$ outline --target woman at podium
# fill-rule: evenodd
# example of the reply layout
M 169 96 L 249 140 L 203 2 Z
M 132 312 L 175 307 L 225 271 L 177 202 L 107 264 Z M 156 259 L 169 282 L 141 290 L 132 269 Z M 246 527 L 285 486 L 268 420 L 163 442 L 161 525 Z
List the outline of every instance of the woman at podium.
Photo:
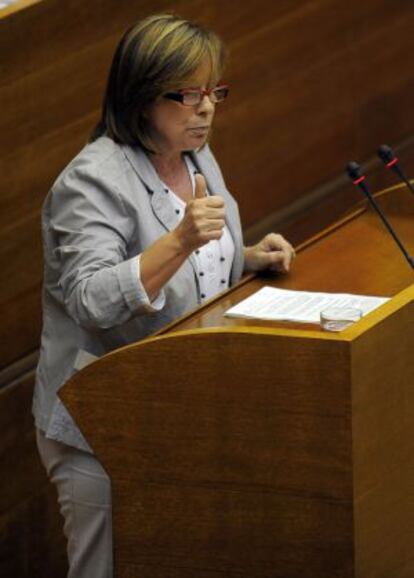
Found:
M 101 119 L 88 143 L 60 174 L 44 202 L 42 217 L 44 248 L 43 330 L 33 407 L 40 455 L 50 478 L 57 488 L 68 544 L 69 578 L 111 577 L 112 572 L 111 499 L 109 479 L 57 395 L 59 389 L 73 373 L 94 359 L 114 349 L 145 337 L 238 281 L 244 271 L 271 267 L 283 272 L 289 269 L 295 251 L 281 235 L 270 234 L 255 246 L 244 248 L 237 204 L 227 189 L 219 167 L 208 145 L 215 110 L 227 97 L 230 88 L 221 81 L 226 52 L 218 36 L 203 27 L 172 15 L 155 15 L 139 22 L 123 35 L 115 53 L 105 94 Z

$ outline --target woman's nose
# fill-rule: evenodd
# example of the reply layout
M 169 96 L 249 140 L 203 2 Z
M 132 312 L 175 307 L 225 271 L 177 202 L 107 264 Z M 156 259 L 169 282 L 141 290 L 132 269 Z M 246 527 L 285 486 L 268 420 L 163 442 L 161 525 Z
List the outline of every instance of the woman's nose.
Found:
M 213 103 L 208 95 L 204 94 L 202 99 L 199 104 L 197 108 L 197 112 L 200 114 L 206 114 L 214 112 L 215 108 L 215 104 Z

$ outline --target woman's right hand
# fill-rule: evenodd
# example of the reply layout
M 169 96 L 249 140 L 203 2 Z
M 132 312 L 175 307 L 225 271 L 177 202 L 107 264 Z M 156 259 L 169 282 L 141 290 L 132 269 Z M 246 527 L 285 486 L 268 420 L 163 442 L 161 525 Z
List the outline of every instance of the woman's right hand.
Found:
M 174 231 L 181 245 L 184 252 L 190 253 L 212 240 L 217 240 L 221 238 L 225 224 L 225 206 L 224 199 L 218 195 L 210 196 L 207 195 L 205 178 L 198 172 L 195 176 L 195 193 L 194 198 L 187 203 L 183 219 Z

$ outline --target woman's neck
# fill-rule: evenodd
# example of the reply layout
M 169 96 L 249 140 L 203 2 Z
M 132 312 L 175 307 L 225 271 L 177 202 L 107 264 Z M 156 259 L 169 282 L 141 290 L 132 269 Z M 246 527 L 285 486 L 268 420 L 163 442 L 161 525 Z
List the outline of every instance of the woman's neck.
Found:
M 183 152 L 177 155 L 172 155 L 150 154 L 149 157 L 160 179 L 173 191 L 186 202 L 191 199 L 193 194 L 191 181 L 184 158 Z
M 150 154 L 149 156 L 151 161 L 157 172 L 160 176 L 165 175 L 172 175 L 182 170 L 185 165 L 182 152 L 169 155 L 167 154 Z

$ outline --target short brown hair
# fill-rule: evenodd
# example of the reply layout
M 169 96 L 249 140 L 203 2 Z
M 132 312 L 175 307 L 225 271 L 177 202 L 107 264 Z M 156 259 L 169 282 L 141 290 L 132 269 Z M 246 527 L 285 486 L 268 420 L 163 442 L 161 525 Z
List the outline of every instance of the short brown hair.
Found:
M 225 48 L 216 34 L 200 25 L 183 19 L 172 14 L 159 14 L 148 17 L 134 25 L 123 36 L 114 55 L 105 93 L 101 119 L 91 135 L 91 141 L 105 134 L 117 142 L 132 145 L 139 144 L 147 150 L 153 150 L 146 113 L 149 106 L 162 94 L 178 88 L 208 59 L 211 70 L 211 84 L 217 83 L 221 77 L 226 57 Z

